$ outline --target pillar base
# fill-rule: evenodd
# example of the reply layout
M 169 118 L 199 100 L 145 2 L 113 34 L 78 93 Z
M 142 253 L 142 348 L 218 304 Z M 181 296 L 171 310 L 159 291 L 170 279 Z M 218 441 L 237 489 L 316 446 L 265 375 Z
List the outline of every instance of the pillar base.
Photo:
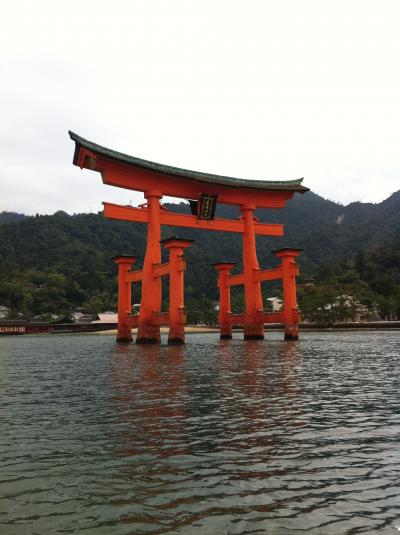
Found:
M 160 342 L 160 340 L 156 338 L 140 337 L 142 338 L 137 337 L 135 343 L 138 344 L 159 344 Z
M 265 339 L 264 334 L 244 334 L 244 340 L 263 340 Z
M 168 345 L 184 345 L 185 343 L 185 342 L 184 338 L 180 337 L 175 337 L 171 338 L 168 338 Z
M 119 322 L 118 326 L 116 342 L 119 343 L 131 343 L 133 339 L 132 337 L 132 333 L 130 324 L 126 321 L 126 318 L 122 318 L 122 321 Z
M 136 344 L 159 344 L 161 340 L 160 335 L 160 329 L 158 326 L 150 325 L 145 325 L 147 326 L 141 325 L 143 326 L 139 326 L 136 340 Z
M 181 324 L 169 326 L 168 341 L 168 345 L 183 345 L 185 342 L 185 337 L 184 324 L 180 323 Z
M 220 323 L 220 339 L 232 339 L 232 328 L 231 324 L 223 321 L 223 322 Z
M 253 323 L 249 324 L 245 324 L 244 327 L 244 339 L 247 340 L 264 340 L 264 324 L 256 323 Z
M 286 334 L 285 332 L 284 339 L 285 341 L 296 340 L 300 339 L 298 335 Z
M 133 339 L 132 337 L 126 336 L 119 336 L 116 338 L 116 342 L 119 343 L 132 343 Z
M 299 338 L 299 333 L 298 324 L 289 324 L 291 325 L 285 324 L 285 329 L 284 340 L 290 341 L 291 340 L 298 340 Z

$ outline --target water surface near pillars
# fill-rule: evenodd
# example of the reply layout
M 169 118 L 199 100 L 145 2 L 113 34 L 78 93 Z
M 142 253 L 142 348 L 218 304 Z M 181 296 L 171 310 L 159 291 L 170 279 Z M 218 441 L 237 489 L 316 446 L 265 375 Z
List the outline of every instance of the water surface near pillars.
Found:
M 0 397 L 2 406 L 0 442 L 0 534 L 17 535 L 70 533 L 99 535 L 148 534 L 212 535 L 217 534 L 394 534 L 400 524 L 400 332 L 371 332 L 303 333 L 301 342 L 281 342 L 282 333 L 268 333 L 266 342 L 218 341 L 218 334 L 187 336 L 186 347 L 116 345 L 113 336 L 89 335 L 66 335 L 6 337 L 0 338 Z

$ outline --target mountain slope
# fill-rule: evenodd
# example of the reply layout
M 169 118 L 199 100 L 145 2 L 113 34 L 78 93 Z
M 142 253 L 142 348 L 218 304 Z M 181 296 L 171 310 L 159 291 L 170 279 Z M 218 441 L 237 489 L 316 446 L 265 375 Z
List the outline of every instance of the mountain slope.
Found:
M 110 257 L 123 253 L 136 254 L 142 261 L 146 243 L 146 225 L 119 221 L 105 220 L 101 214 L 80 214 L 72 216 L 60 211 L 51 216 L 18 217 L 0 216 L 0 303 L 39 313 L 57 308 L 66 310 L 100 298 L 105 308 L 115 307 L 116 294 L 116 269 Z M 263 221 L 285 224 L 285 237 L 257 237 L 257 250 L 262 269 L 277 263 L 270 251 L 287 245 L 304 249 L 299 261 L 304 275 L 310 274 L 319 266 L 329 262 L 334 264 L 342 258 L 354 256 L 358 250 L 367 249 L 375 244 L 383 245 L 400 239 L 400 191 L 378 204 L 353 203 L 345 207 L 312 193 L 295 196 L 283 210 L 257 210 L 256 215 Z M 217 298 L 216 275 L 211 263 L 223 260 L 238 262 L 237 270 L 241 269 L 242 244 L 240 235 L 230 233 L 208 232 L 189 229 L 162 228 L 163 238 L 173 234 L 195 239 L 194 244 L 187 250 L 188 268 L 186 275 L 186 295 L 197 298 L 202 295 Z M 231 206 L 221 205 L 216 209 L 219 217 L 236 218 L 239 210 Z M 190 207 L 185 203 L 165 205 L 167 209 L 187 214 Z

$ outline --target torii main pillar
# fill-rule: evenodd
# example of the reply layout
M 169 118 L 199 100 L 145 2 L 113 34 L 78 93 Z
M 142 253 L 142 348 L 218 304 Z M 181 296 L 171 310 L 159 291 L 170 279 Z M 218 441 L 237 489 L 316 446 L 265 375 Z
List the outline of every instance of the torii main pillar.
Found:
M 244 233 L 242 234 L 243 250 L 243 265 L 245 297 L 246 315 L 244 326 L 244 339 L 253 340 L 260 340 L 264 339 L 263 305 L 260 282 L 256 280 L 255 274 L 260 270 L 256 252 L 256 244 L 254 226 L 254 214 L 255 206 L 250 204 L 240 205 L 240 209 L 244 222 Z
M 154 266 L 161 263 L 161 248 L 160 244 L 161 236 L 160 211 L 160 199 L 163 197 L 161 193 L 153 190 L 145 192 L 149 214 L 147 241 L 147 245 L 143 268 L 142 289 L 142 294 L 136 343 L 141 344 L 160 343 L 160 326 L 155 325 L 152 319 L 154 313 L 160 312 L 161 308 L 161 282 L 160 278 L 154 277 Z

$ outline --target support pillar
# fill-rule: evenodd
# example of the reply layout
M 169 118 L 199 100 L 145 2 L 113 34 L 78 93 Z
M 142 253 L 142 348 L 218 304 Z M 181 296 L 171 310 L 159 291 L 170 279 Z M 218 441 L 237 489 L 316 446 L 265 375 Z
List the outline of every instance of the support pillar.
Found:
M 153 314 L 161 311 L 161 279 L 154 276 L 154 267 L 161 263 L 161 254 L 160 241 L 161 237 L 160 214 L 160 200 L 163 196 L 158 192 L 150 191 L 145 193 L 145 197 L 147 198 L 149 214 L 147 245 L 143 268 L 141 305 L 139 313 L 138 332 L 136 342 L 138 344 L 145 344 L 160 343 L 160 327 L 153 324 Z
M 299 336 L 298 321 L 299 323 L 299 314 L 297 306 L 296 285 L 296 277 L 298 269 L 294 258 L 300 255 L 301 249 L 284 248 L 284 249 L 273 251 L 276 256 L 281 258 L 282 266 L 283 300 L 284 302 L 283 318 L 285 329 L 284 340 L 298 340 Z
M 220 325 L 220 339 L 232 339 L 232 325 L 229 319 L 229 315 L 231 312 L 230 287 L 227 281 L 231 271 L 236 264 L 234 263 L 221 262 L 212 264 L 218 272 L 218 284 L 220 295 L 219 323 Z
M 260 271 L 256 251 L 256 247 L 254 223 L 254 205 L 241 205 L 240 210 L 242 214 L 244 222 L 244 232 L 242 236 L 243 244 L 243 262 L 244 284 L 246 309 L 244 325 L 244 339 L 264 339 L 263 306 L 260 282 L 256 280 L 255 274 Z
M 193 240 L 172 237 L 161 241 L 165 248 L 169 250 L 170 281 L 169 326 L 168 345 L 179 345 L 184 344 L 185 338 L 184 328 L 186 319 L 184 304 L 184 272 L 186 267 L 186 263 L 183 256 L 183 250 L 190 246 Z
M 131 312 L 131 284 L 127 279 L 127 275 L 137 258 L 136 256 L 120 255 L 113 258 L 114 262 L 118 265 L 118 325 L 117 342 L 132 342 L 131 325 L 129 320 L 129 316 Z

